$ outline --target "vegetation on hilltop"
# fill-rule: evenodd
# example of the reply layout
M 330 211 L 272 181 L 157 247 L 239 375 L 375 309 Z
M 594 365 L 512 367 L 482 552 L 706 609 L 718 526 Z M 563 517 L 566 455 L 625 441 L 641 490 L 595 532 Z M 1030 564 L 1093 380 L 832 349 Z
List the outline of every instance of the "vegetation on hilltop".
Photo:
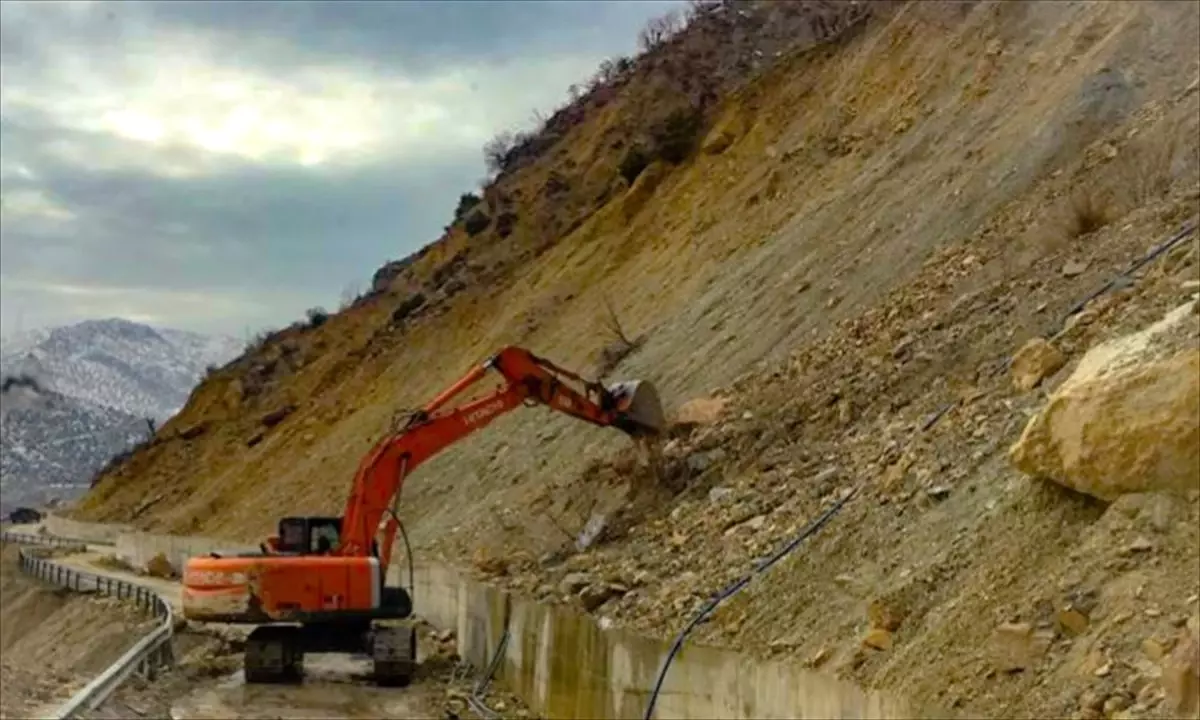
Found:
M 650 193 L 668 171 L 695 153 L 721 99 L 730 96 L 789 53 L 835 39 L 893 3 L 844 3 L 822 0 L 783 3 L 760 0 L 691 0 L 684 10 L 651 19 L 639 35 L 637 56 L 605 59 L 591 78 L 568 89 L 568 101 L 529 132 L 502 131 L 482 148 L 489 176 L 478 193 L 462 193 L 444 235 L 411 255 L 378 268 L 366 293 L 349 301 L 335 314 L 317 306 L 289 327 L 259 333 L 248 344 L 245 353 L 222 368 L 212 368 L 182 413 L 152 441 L 109 463 L 92 484 L 127 473 L 126 461 L 154 462 L 139 455 L 187 433 L 190 440 L 206 432 L 213 423 L 194 421 L 223 407 L 236 418 L 255 408 L 268 415 L 294 403 L 277 397 L 289 379 L 307 368 L 320 377 L 310 386 L 317 392 L 333 386 L 364 357 L 385 352 L 415 323 L 440 317 L 468 287 L 497 289 L 514 280 L 513 269 L 542 254 L 606 207 L 617 205 L 647 167 L 656 167 Z M 611 352 L 601 362 L 600 370 L 612 364 Z M 251 432 L 251 445 L 258 443 L 261 433 Z

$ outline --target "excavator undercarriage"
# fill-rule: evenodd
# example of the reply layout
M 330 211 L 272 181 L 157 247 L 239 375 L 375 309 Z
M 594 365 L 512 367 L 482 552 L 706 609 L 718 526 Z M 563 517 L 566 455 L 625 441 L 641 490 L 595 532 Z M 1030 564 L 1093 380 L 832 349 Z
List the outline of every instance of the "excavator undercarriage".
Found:
M 417 664 L 417 644 L 416 629 L 411 624 L 391 625 L 373 624 L 369 622 L 335 622 L 299 625 L 263 625 L 256 628 L 247 639 L 243 658 L 245 681 L 249 683 L 276 684 L 300 682 L 303 676 L 304 655 L 308 653 L 340 653 L 368 656 L 373 662 L 373 680 L 377 685 L 389 687 L 405 686 L 412 680 Z

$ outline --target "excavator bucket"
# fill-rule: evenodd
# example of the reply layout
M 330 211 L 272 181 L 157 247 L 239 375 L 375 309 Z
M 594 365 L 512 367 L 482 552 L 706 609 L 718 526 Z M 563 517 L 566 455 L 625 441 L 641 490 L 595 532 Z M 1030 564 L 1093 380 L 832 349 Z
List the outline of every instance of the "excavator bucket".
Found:
M 617 382 L 607 389 L 617 398 L 617 408 L 622 416 L 622 429 L 636 437 L 658 436 L 666 430 L 666 419 L 659 395 L 653 384 L 648 381 L 634 381 Z

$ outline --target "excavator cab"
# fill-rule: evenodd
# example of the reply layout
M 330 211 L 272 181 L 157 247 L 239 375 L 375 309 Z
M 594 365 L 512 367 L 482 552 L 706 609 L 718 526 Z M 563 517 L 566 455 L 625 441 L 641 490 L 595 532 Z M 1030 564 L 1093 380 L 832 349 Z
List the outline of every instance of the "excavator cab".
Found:
M 342 517 L 287 517 L 279 520 L 277 540 L 275 544 L 276 552 L 282 554 L 305 555 L 322 555 L 327 554 L 337 547 L 341 533 Z

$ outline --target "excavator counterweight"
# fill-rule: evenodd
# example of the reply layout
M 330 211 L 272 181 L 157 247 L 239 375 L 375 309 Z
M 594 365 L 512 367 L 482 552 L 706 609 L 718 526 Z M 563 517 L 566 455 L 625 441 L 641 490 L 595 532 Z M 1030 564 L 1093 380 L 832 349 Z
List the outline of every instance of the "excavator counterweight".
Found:
M 625 381 L 607 387 L 574 374 L 522 348 L 505 347 L 448 388 L 376 444 L 361 461 L 341 517 L 290 517 L 279 520 L 278 533 L 260 546 L 261 553 L 191 557 L 184 571 L 183 612 L 190 621 L 257 624 L 247 641 L 244 658 L 246 682 L 281 682 L 299 679 L 305 652 L 365 653 L 373 658 L 377 684 L 407 685 L 417 663 L 415 629 L 380 622 L 410 618 L 413 609 L 411 595 L 402 587 L 388 587 L 386 580 L 399 519 L 397 510 L 403 481 L 418 466 L 442 450 L 521 404 L 540 404 L 592 424 L 617 429 L 639 441 L 660 435 L 667 424 L 656 388 L 648 381 Z M 505 380 L 503 387 L 484 397 L 455 406 L 450 402 L 493 370 Z

